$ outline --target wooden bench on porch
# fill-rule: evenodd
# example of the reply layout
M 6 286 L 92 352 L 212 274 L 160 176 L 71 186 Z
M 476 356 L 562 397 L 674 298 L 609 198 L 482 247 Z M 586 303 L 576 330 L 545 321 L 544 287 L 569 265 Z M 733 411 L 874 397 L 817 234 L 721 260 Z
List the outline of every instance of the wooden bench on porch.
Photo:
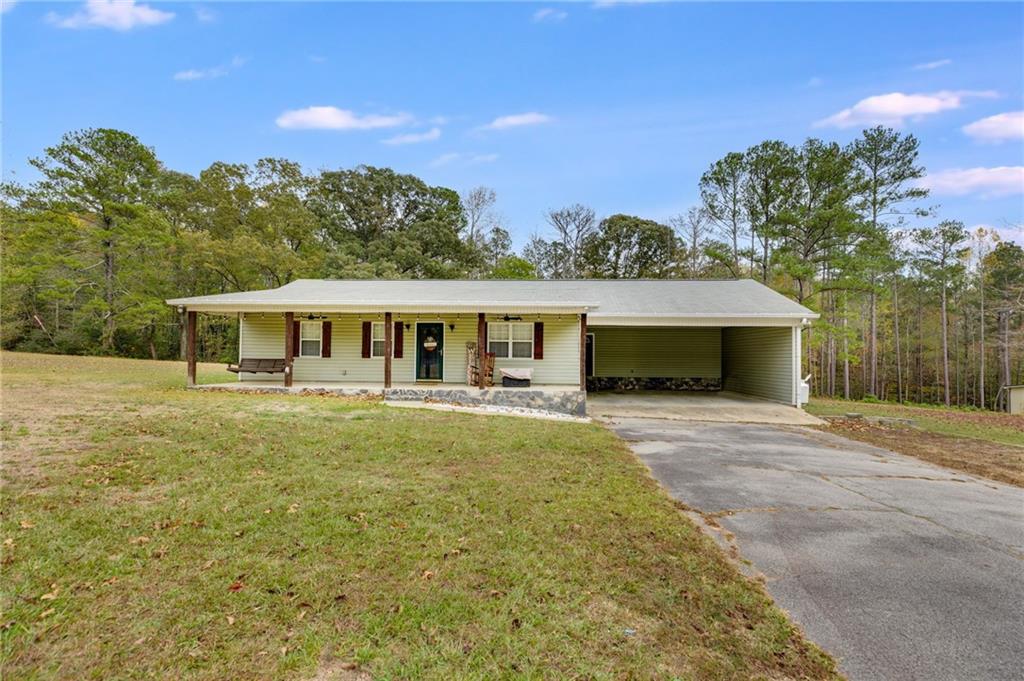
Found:
M 270 374 L 285 373 L 285 359 L 242 358 L 238 365 L 228 365 L 227 370 L 234 373 L 266 373 Z

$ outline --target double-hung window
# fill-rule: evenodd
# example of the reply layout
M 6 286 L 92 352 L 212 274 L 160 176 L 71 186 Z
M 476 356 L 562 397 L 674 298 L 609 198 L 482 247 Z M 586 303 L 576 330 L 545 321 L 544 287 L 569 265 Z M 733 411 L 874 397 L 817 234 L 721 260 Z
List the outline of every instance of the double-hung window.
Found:
M 300 357 L 320 357 L 322 350 L 322 323 L 319 321 L 302 321 L 300 325 Z
M 385 324 L 382 322 L 374 322 L 371 326 L 371 357 L 377 358 L 385 356 Z
M 488 324 L 488 351 L 494 354 L 496 358 L 532 358 L 534 340 L 532 323 L 497 322 Z

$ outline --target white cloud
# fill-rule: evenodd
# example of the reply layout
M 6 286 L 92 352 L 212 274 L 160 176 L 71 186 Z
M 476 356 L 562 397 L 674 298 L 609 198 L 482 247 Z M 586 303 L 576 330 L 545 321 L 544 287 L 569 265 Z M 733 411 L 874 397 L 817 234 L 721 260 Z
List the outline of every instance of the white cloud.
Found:
M 198 6 L 194 8 L 194 12 L 196 20 L 201 23 L 214 23 L 217 19 L 217 13 L 208 7 L 202 6 Z
M 465 165 L 474 165 L 484 163 L 490 163 L 495 161 L 499 158 L 498 154 L 493 153 L 487 154 L 450 152 L 441 155 L 429 163 L 430 167 L 441 167 L 457 163 Z
M 393 145 L 406 145 L 438 140 L 441 136 L 441 128 L 435 127 L 420 133 L 411 133 L 398 135 L 388 139 L 382 140 L 382 144 Z
M 481 127 L 481 129 L 488 130 L 500 130 L 512 128 L 546 123 L 552 120 L 551 116 L 536 112 L 528 112 L 524 113 L 502 116 L 496 118 L 490 123 Z
M 189 69 L 177 72 L 173 76 L 173 80 L 186 81 L 190 81 L 219 78 L 227 75 L 232 71 L 245 65 L 246 59 L 236 56 L 229 63 L 203 69 Z
M 987 232 L 996 234 L 1001 241 L 1014 242 L 1024 246 L 1024 223 L 1015 225 L 1011 224 L 1003 226 L 994 226 L 986 224 L 979 224 L 971 226 L 968 231 L 973 234 L 979 229 L 983 229 Z
M 0 0 L 0 13 L 5 13 L 9 11 L 17 4 L 18 0 Z
M 73 29 L 96 28 L 107 28 L 120 31 L 127 31 L 134 28 L 162 24 L 174 18 L 174 13 L 156 9 L 148 5 L 136 4 L 135 0 L 87 0 L 81 9 L 73 14 L 64 16 L 51 12 L 47 16 L 48 21 L 61 28 Z
M 861 100 L 854 105 L 816 123 L 816 127 L 831 127 L 846 128 L 863 125 L 888 125 L 896 127 L 902 126 L 906 119 L 916 120 L 943 111 L 961 108 L 966 98 L 992 98 L 998 96 L 994 91 L 941 91 L 933 93 L 906 94 L 898 92 L 872 96 Z
M 312 106 L 302 109 L 284 111 L 276 120 L 278 127 L 290 129 L 365 130 L 396 127 L 412 122 L 412 118 L 409 114 L 401 113 L 388 115 L 372 114 L 360 115 L 350 110 L 341 109 L 333 106 Z
M 592 5 L 593 8 L 598 9 L 606 9 L 618 6 L 629 5 L 651 4 L 656 2 L 660 2 L 663 0 L 596 0 Z
M 952 59 L 941 59 L 934 61 L 917 64 L 912 67 L 912 70 L 932 70 L 953 64 Z
M 532 21 L 536 23 L 548 22 L 551 23 L 560 22 L 564 20 L 568 17 L 568 13 L 563 10 L 552 8 L 540 8 L 532 15 Z
M 995 198 L 1024 193 L 1024 166 L 1003 166 L 1001 167 L 979 167 L 964 169 L 949 169 L 930 174 L 920 180 L 920 185 L 938 194 L 959 196 L 961 195 L 976 194 L 983 198 Z
M 1006 140 L 1024 139 L 1024 110 L 998 114 L 978 120 L 963 127 L 964 133 L 973 138 L 984 141 L 996 142 Z

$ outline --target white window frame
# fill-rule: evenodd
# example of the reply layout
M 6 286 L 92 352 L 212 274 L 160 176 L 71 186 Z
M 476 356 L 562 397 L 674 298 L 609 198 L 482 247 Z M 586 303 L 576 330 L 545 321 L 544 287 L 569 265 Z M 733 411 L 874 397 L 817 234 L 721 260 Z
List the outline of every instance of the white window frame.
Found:
M 535 355 L 535 345 L 534 324 L 531 322 L 489 322 L 487 328 L 487 352 L 492 352 L 491 347 L 492 342 L 506 344 L 507 346 L 507 354 L 503 357 L 495 353 L 496 359 L 519 360 L 533 360 Z M 513 343 L 527 343 L 528 341 L 530 345 L 529 357 L 515 357 L 513 354 Z M 514 339 L 513 326 L 525 326 L 529 328 L 529 340 L 521 339 Z M 492 340 L 492 329 L 498 326 L 508 327 L 508 339 L 502 339 Z
M 299 357 L 322 357 L 323 341 L 323 325 L 322 321 L 314 321 L 304 320 L 300 322 L 300 332 L 298 354 Z M 303 353 L 304 341 L 318 340 L 318 349 L 316 355 Z M 304 334 L 308 324 L 309 326 L 318 325 L 320 330 L 319 338 L 308 337 Z
M 386 351 L 386 347 L 385 322 L 371 322 L 370 357 L 373 358 L 384 358 Z M 381 342 L 381 353 L 377 354 L 375 351 L 376 343 Z M 380 332 L 380 336 L 377 338 L 377 331 L 379 327 Z

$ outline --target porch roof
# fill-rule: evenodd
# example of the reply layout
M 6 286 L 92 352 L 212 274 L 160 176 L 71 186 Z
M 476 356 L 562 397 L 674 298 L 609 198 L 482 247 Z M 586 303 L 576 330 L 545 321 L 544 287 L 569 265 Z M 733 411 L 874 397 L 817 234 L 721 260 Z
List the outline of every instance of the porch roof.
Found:
M 592 324 L 633 324 L 707 319 L 722 320 L 795 320 L 818 317 L 815 313 L 767 287 L 752 280 L 419 280 L 316 280 L 302 279 L 274 289 L 172 299 L 166 303 L 196 311 L 215 312 L 450 312 L 588 314 Z

